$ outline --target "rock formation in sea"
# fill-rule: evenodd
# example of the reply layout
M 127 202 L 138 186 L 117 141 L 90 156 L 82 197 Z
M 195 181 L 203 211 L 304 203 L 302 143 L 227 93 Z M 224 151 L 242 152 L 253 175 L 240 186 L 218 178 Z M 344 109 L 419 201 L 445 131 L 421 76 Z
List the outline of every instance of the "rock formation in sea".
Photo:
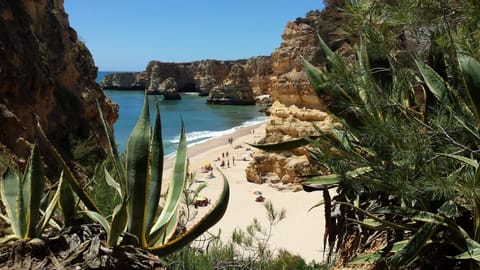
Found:
M 220 104 L 254 104 L 255 100 L 249 97 L 268 93 L 270 89 L 270 77 L 272 73 L 269 57 L 260 56 L 247 59 L 227 61 L 215 60 L 206 60 L 183 63 L 168 63 L 157 61 L 150 61 L 147 66 L 145 71 L 139 72 L 129 72 L 113 73 L 106 76 L 100 83 L 104 89 L 144 90 L 157 90 L 158 86 L 164 81 L 169 78 L 173 78 L 177 86 L 177 92 L 197 92 L 202 96 L 208 96 L 213 89 L 216 89 L 211 98 L 209 103 Z M 243 85 L 239 93 L 232 93 L 232 83 Z M 234 82 L 230 80 L 232 76 L 236 77 Z M 243 70 L 238 74 L 239 67 Z
M 17 0 L 15 1 L 0 1 L 0 124 L 0 147 L 1 167 L 9 163 L 22 166 L 28 157 L 31 148 L 36 139 L 35 128 L 37 119 L 52 142 L 67 159 L 75 160 L 85 165 L 103 156 L 105 152 L 99 147 L 106 143 L 97 108 L 97 100 L 111 128 L 118 116 L 118 108 L 105 96 L 96 82 L 97 71 L 90 53 L 83 42 L 79 40 L 77 34 L 70 26 L 61 0 L 39 0 L 33 1 Z M 49 155 L 44 155 L 49 171 L 59 173 L 55 170 L 56 164 Z
M 266 136 L 256 143 L 276 143 L 311 135 L 318 135 L 318 132 L 314 129 L 313 124 L 324 130 L 328 130 L 335 122 L 323 109 L 322 103 L 315 93 L 308 80 L 304 71 L 302 58 L 316 64 L 323 61 L 323 56 L 320 50 L 317 35 L 321 20 L 321 11 L 312 11 L 304 18 L 298 18 L 294 21 L 288 22 L 282 35 L 283 42 L 271 55 L 270 60 L 273 73 L 271 77 L 269 93 L 275 102 L 269 110 L 269 119 L 266 125 Z M 306 149 L 298 148 L 293 151 L 275 152 L 269 153 L 262 151 L 256 151 L 254 157 L 246 169 L 246 175 L 247 181 L 258 183 L 270 183 L 283 189 L 286 185 L 296 190 L 300 188 L 298 184 L 304 177 L 316 173 L 322 169 L 314 167 L 308 160 Z M 328 36 L 326 40 L 331 40 L 333 36 Z

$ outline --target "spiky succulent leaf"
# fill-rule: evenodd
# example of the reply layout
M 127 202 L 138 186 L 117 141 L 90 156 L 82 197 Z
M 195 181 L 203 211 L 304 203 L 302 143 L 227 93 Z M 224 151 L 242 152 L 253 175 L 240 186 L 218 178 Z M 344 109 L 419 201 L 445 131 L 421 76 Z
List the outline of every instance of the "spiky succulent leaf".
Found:
M 219 221 L 223 216 L 227 208 L 228 204 L 230 191 L 228 181 L 223 173 L 219 171 L 223 178 L 223 187 L 222 192 L 219 199 L 214 207 L 197 223 L 191 228 L 178 237 L 167 242 L 166 244 L 158 246 L 154 246 L 150 248 L 150 251 L 155 254 L 160 256 L 164 256 L 169 254 L 183 247 L 192 241 L 205 232 Z
M 136 236 L 139 240 L 142 246 L 146 246 L 145 230 L 147 197 L 149 170 L 149 150 L 151 127 L 150 129 L 149 110 L 148 100 L 145 96 L 143 107 L 138 120 L 127 142 L 126 153 L 127 191 L 127 196 L 129 200 L 127 204 L 128 216 L 128 232 Z
M 105 131 L 105 135 L 106 135 L 109 143 L 110 157 L 113 161 L 113 166 L 114 164 L 115 171 L 119 178 L 119 182 L 122 190 L 126 190 L 127 186 L 127 182 L 126 178 L 125 171 L 122 160 L 119 155 L 114 136 L 105 119 L 101 107 L 97 99 L 97 106 L 101 121 Z M 126 195 L 120 195 L 123 197 Z
M 300 138 L 298 139 L 294 139 L 289 141 L 277 143 L 261 144 L 248 144 L 251 146 L 267 152 L 284 151 L 292 150 L 296 148 L 308 145 L 310 142 L 308 138 Z M 309 138 L 312 139 L 316 137 L 314 137 Z
M 43 195 L 45 176 L 39 150 L 37 144 L 34 144 L 31 155 L 30 159 L 22 185 L 23 195 L 25 202 L 25 206 L 28 207 L 27 211 L 27 222 L 28 238 L 32 237 L 36 237 L 36 226 L 40 218 L 40 208 L 41 200 Z
M 62 176 L 59 181 L 60 181 L 59 186 L 56 190 L 53 196 L 49 202 L 41 218 L 36 226 L 36 231 L 35 235 L 40 235 L 44 230 L 48 223 L 55 228 L 60 228 L 60 227 L 52 218 L 53 215 L 57 207 L 60 195 L 60 186 L 64 180 Z
M 310 178 L 306 180 L 301 183 L 303 185 L 313 186 L 322 185 L 335 185 L 339 183 L 340 183 L 340 178 L 335 174 L 329 174 L 331 175 L 318 176 Z
M 108 244 L 109 246 L 113 246 L 118 245 L 120 236 L 125 230 L 125 229 L 127 225 L 128 218 L 127 203 L 127 199 L 123 201 L 122 200 L 122 204 L 117 205 L 114 210 L 113 212 L 110 230 L 108 234 Z
M 477 120 L 477 123 L 480 123 L 480 70 L 480 62 L 474 58 L 468 55 L 460 54 L 458 56 L 459 66 L 462 72 L 461 73 L 467 90 L 467 94 Z
M 448 94 L 447 83 L 441 76 L 430 67 L 424 63 L 417 60 L 415 60 L 418 69 L 429 89 L 432 93 L 439 101 L 443 101 L 447 98 Z
M 438 226 L 437 224 L 429 223 L 425 223 L 414 235 L 408 242 L 408 243 L 395 253 L 391 258 L 392 263 L 397 266 L 406 266 L 412 262 L 416 259 L 418 254 L 423 251 L 428 242 L 437 230 Z
M 182 120 L 181 125 L 181 133 L 174 166 L 172 180 L 170 181 L 167 195 L 164 208 L 158 219 L 152 227 L 150 232 L 149 243 L 151 244 L 156 243 L 165 231 L 165 227 L 178 209 L 179 204 L 181 200 L 182 194 L 186 181 L 186 175 L 188 167 L 187 145 L 184 124 Z
M 53 156 L 60 166 L 61 169 L 63 170 L 65 179 L 70 183 L 72 189 L 79 198 L 88 209 L 94 211 L 99 212 L 99 210 L 94 202 L 86 192 L 82 188 L 79 182 L 70 168 L 60 154 L 46 136 L 44 132 L 39 123 L 37 123 L 37 133 L 43 143 L 47 148 L 52 156 Z
M 21 234 L 22 230 L 20 227 L 22 223 L 20 220 L 19 213 L 17 209 L 17 198 L 20 192 L 20 176 L 11 170 L 13 169 L 7 168 L 0 182 L 1 192 L 1 198 L 4 206 L 7 213 L 8 220 L 10 224 L 13 231 L 13 234 L 21 238 Z
M 155 116 L 150 149 L 151 152 L 150 175 L 148 182 L 147 206 L 146 209 L 146 231 L 148 232 L 152 226 L 157 213 L 160 197 L 162 182 L 163 166 L 164 162 L 163 155 L 163 145 L 161 127 L 161 121 L 159 109 L 157 102 L 155 105 Z
M 60 180 L 59 186 L 60 192 L 59 205 L 62 211 L 65 221 L 66 225 L 70 225 L 68 223 L 73 220 L 75 212 L 75 206 L 76 204 L 74 195 L 70 185 L 68 182 L 63 180 L 63 172 L 60 178 Z

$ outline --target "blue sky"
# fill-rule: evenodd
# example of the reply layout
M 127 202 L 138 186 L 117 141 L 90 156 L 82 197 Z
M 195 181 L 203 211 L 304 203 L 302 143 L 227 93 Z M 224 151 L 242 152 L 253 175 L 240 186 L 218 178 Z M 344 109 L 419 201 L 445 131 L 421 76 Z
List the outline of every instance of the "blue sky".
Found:
M 323 0 L 215 0 L 141 0 L 137 1 L 91 0 L 65 0 L 65 9 L 69 16 L 70 24 L 77 32 L 81 40 L 85 42 L 93 55 L 96 64 L 101 71 L 143 71 L 150 60 L 157 60 L 167 62 L 184 62 L 207 59 L 230 60 L 247 58 L 260 55 L 268 55 L 281 44 L 281 35 L 288 21 L 294 20 L 298 17 L 304 17 L 308 11 L 323 8 Z

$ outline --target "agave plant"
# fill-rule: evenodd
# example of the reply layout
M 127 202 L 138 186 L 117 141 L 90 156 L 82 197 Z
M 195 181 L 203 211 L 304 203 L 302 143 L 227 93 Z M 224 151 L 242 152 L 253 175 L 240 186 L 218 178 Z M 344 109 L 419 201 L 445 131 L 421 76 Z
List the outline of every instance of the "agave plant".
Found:
M 7 216 L 0 216 L 11 225 L 12 233 L 5 238 L 2 242 L 11 240 L 26 239 L 24 240 L 40 237 L 51 218 L 55 210 L 59 196 L 60 187 L 58 188 L 53 197 L 48 204 L 47 208 L 42 211 L 41 204 L 42 197 L 44 196 L 44 186 L 45 178 L 43 166 L 38 148 L 34 143 L 29 160 L 24 173 L 20 174 L 9 168 L 4 172 L 0 186 L 1 198 L 7 214 Z M 62 184 L 64 180 L 60 180 Z
M 78 181 L 58 153 L 51 147 L 51 152 L 57 159 L 67 173 L 71 189 L 81 200 L 87 208 L 83 212 L 101 225 L 107 233 L 107 246 L 112 247 L 124 244 L 132 244 L 161 256 L 166 255 L 186 245 L 202 234 L 221 219 L 227 208 L 229 197 L 229 186 L 227 180 L 224 176 L 224 187 L 217 203 L 200 221 L 180 235 L 176 234 L 181 198 L 186 184 L 188 164 L 187 151 L 187 146 L 183 121 L 182 124 L 179 144 L 173 169 L 173 176 L 169 184 L 168 190 L 163 207 L 159 210 L 160 198 L 163 176 L 163 151 L 160 116 L 157 103 L 155 107 L 155 118 L 152 129 L 150 122 L 148 97 L 145 96 L 144 104 L 139 118 L 127 142 L 125 163 L 123 162 L 118 153 L 113 136 L 99 108 L 100 115 L 109 143 L 109 152 L 110 158 L 113 162 L 113 173 L 111 175 L 106 169 L 103 173 L 105 180 L 120 196 L 121 201 L 108 216 L 102 215 L 95 203 L 84 190 L 78 187 Z M 66 199 L 64 208 L 71 209 L 71 199 Z M 71 198 L 70 191 L 65 187 L 64 192 Z M 114 174 L 119 179 L 113 179 Z

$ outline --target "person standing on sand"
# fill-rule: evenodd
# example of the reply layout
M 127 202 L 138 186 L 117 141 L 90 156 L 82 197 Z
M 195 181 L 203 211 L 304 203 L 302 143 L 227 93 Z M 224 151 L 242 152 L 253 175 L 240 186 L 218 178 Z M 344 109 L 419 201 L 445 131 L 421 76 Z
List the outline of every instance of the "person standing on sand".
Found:
M 235 166 L 235 159 L 233 155 L 232 158 L 232 166 Z

